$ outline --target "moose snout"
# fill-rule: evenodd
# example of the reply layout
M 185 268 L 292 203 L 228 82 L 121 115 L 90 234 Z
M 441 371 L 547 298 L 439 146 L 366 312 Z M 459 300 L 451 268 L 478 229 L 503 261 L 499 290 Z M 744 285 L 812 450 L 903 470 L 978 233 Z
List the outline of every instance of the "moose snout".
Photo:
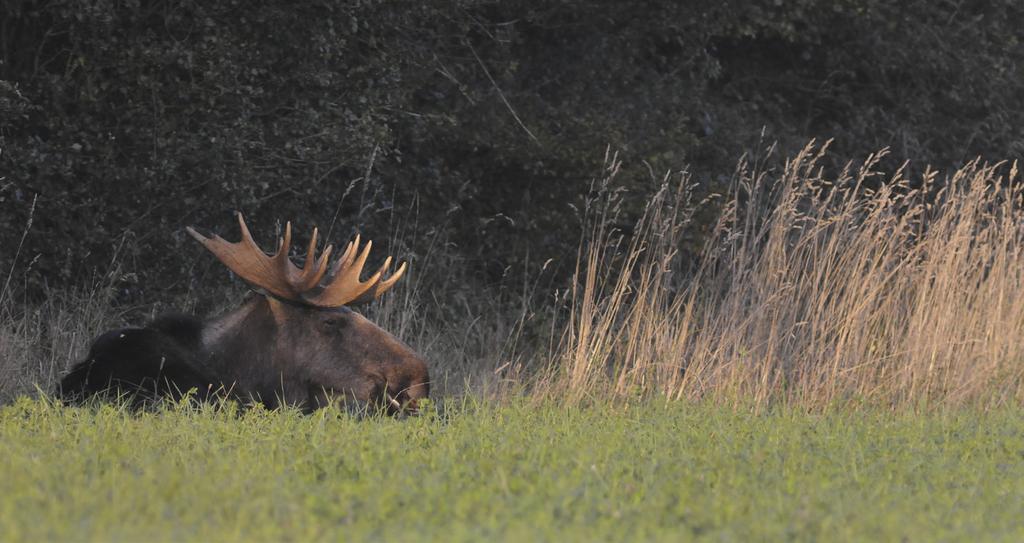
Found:
M 395 349 L 392 353 L 391 362 L 382 364 L 381 372 L 374 377 L 378 386 L 377 391 L 377 398 L 381 405 L 392 415 L 406 414 L 414 414 L 419 411 L 421 399 L 429 397 L 429 372 L 426 362 L 407 347 L 396 340 L 393 340 Z
M 407 387 L 395 390 L 396 389 L 389 388 L 384 391 L 383 404 L 389 414 L 394 415 L 414 415 L 419 414 L 420 404 L 420 400 L 426 397 L 425 383 L 411 387 Z

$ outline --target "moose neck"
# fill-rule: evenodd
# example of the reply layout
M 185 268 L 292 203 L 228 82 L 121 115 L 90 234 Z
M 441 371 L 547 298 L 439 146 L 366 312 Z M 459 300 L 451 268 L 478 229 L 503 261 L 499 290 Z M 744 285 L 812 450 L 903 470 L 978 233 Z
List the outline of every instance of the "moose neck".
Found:
M 241 396 L 250 396 L 270 405 L 276 393 L 274 388 L 280 385 L 280 371 L 274 368 L 274 352 L 279 330 L 273 307 L 275 302 L 258 294 L 238 308 L 207 322 L 202 334 L 203 366 L 211 374 L 220 376 L 223 386 Z
M 209 351 L 216 350 L 220 343 L 240 333 L 243 329 L 242 324 L 257 311 L 263 297 L 257 295 L 236 309 L 207 322 L 202 333 L 202 344 L 205 350 Z

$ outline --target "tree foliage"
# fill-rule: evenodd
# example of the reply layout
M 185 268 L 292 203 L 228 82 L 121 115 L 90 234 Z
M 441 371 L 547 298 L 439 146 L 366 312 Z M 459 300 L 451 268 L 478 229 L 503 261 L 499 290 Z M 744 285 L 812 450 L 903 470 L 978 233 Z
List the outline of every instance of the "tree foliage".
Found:
M 688 166 L 707 191 L 721 190 L 737 157 L 764 136 L 791 150 L 811 137 L 834 138 L 841 155 L 858 156 L 885 146 L 923 166 L 956 164 L 980 154 L 995 159 L 1020 157 L 1024 148 L 1023 8 L 1014 0 L 932 2 L 925 0 L 786 0 L 669 2 L 440 0 L 436 2 L 338 1 L 4 0 L 0 17 L 0 271 L 33 265 L 28 287 L 70 282 L 118 257 L 128 270 L 126 290 L 142 296 L 156 289 L 183 291 L 197 275 L 182 226 L 195 223 L 225 232 L 231 228 L 231 210 L 243 210 L 265 239 L 287 218 L 303 228 L 332 225 L 336 242 L 358 229 L 383 239 L 397 221 L 443 232 L 469 264 L 492 278 L 529 252 L 538 259 L 561 255 L 576 243 L 573 206 L 584 197 L 608 147 L 618 151 L 634 169 L 619 177 L 640 203 L 663 170 Z M 17 265 L 13 260 L 35 198 L 35 214 Z

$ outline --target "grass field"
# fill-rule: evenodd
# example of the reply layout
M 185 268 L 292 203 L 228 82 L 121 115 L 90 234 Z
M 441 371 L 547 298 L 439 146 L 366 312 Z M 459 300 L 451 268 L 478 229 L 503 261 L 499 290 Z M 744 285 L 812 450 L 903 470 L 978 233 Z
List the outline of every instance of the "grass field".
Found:
M 1024 535 L 1024 420 L 1019 411 L 917 415 L 859 411 L 813 415 L 787 409 L 756 415 L 729 408 L 656 402 L 619 407 L 602 406 L 577 408 L 516 402 L 503 406 L 465 402 L 405 420 L 372 417 L 361 419 L 327 410 L 308 416 L 286 411 L 174 408 L 136 415 L 112 407 L 66 408 L 26 399 L 0 410 L 0 541 L 117 540 L 305 541 L 658 540 L 668 541 L 853 540 L 877 541 L 1020 540 Z

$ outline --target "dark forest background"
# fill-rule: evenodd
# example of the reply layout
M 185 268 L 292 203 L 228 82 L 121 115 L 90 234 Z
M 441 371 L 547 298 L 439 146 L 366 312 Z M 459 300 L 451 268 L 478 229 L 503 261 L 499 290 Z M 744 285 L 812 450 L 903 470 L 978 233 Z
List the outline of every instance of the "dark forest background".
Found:
M 837 163 L 891 146 L 890 167 L 911 159 L 910 168 L 955 166 L 979 155 L 994 161 L 1024 155 L 1024 6 L 1018 1 L 851 0 L 663 1 L 381 1 L 1 0 L 0 27 L 0 269 L 27 298 L 110 273 L 121 301 L 138 302 L 177 296 L 228 278 L 182 230 L 198 224 L 237 240 L 232 211 L 242 210 L 265 247 L 287 218 L 304 234 L 317 224 L 339 243 L 358 230 L 414 262 L 440 243 L 451 264 L 481 284 L 497 284 L 555 257 L 554 273 L 569 266 L 579 240 L 578 214 L 609 149 L 625 161 L 617 180 L 629 213 L 638 213 L 666 170 L 689 169 L 701 196 L 726 189 L 739 156 L 768 142 L 779 142 L 781 158 L 813 139 L 832 139 Z M 698 244 L 705 225 L 699 216 L 687 238 Z

